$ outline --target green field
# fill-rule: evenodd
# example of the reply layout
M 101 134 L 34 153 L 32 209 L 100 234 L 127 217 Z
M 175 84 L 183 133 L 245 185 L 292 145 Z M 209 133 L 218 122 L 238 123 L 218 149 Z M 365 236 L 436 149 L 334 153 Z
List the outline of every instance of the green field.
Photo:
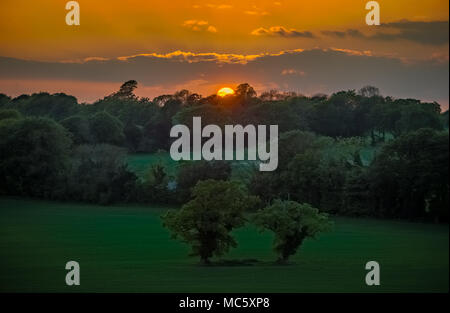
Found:
M 129 169 L 139 177 L 144 178 L 150 168 L 154 165 L 158 164 L 163 165 L 167 173 L 171 177 L 176 177 L 177 169 L 180 163 L 171 159 L 169 152 L 163 151 L 159 152 L 151 153 L 141 153 L 129 154 L 126 159 Z M 247 182 L 250 178 L 254 169 L 258 167 L 256 161 L 245 161 L 247 160 L 240 161 L 234 160 L 230 161 L 232 170 L 232 178 Z M 374 148 L 369 143 L 360 149 L 360 154 L 363 164 L 368 165 L 373 159 L 378 148 Z
M 149 169 L 152 165 L 159 164 L 163 165 L 167 171 L 169 175 L 174 175 L 176 171 L 177 162 L 171 159 L 169 153 L 165 152 L 160 152 L 156 153 L 151 153 L 131 154 L 127 156 L 127 161 L 129 169 L 135 173 L 139 177 L 143 178 L 146 174 Z
M 148 170 L 154 165 L 158 164 L 163 165 L 169 177 L 176 177 L 177 169 L 180 163 L 171 159 L 169 152 L 159 152 L 157 153 L 150 153 L 130 154 L 127 156 L 127 160 L 128 168 L 133 172 L 140 178 L 144 178 Z M 239 179 L 243 181 L 247 181 L 251 176 L 252 170 L 255 165 L 253 161 L 231 161 L 232 174 L 232 178 Z
M 187 258 L 189 248 L 180 242 L 171 240 L 168 233 L 161 225 L 160 214 L 167 209 L 132 206 L 116 206 L 110 207 L 5 198 L 0 198 L 0 292 L 67 292 L 71 291 L 96 292 L 362 292 L 448 292 L 449 280 L 449 226 L 366 219 L 334 218 L 335 224 L 334 230 L 321 236 L 318 240 L 310 240 L 305 243 L 289 265 L 277 265 L 273 263 L 275 256 L 271 250 L 271 235 L 259 234 L 251 227 L 246 227 L 235 232 L 239 246 L 224 257 L 224 261 L 211 266 L 201 266 L 195 258 Z M 367 287 L 364 282 L 365 273 L 364 264 L 371 260 L 379 261 L 381 268 L 381 287 Z M 81 286 L 65 287 L 65 263 L 71 260 L 79 261 L 81 269 Z M 251 265 L 243 265 L 235 260 L 256 259 Z

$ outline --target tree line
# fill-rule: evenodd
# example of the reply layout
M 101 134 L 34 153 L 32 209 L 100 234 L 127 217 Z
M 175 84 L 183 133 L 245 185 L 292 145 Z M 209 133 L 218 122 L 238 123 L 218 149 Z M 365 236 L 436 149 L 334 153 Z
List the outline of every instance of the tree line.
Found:
M 377 88 L 368 86 L 358 90 L 341 91 L 330 95 L 305 96 L 300 94 L 271 91 L 258 95 L 249 84 L 241 84 L 235 90 L 235 94 L 222 97 L 215 95 L 204 97 L 186 90 L 149 99 L 135 96 L 136 81 L 128 81 L 123 84 L 118 91 L 91 104 L 79 103 L 76 98 L 63 94 L 40 93 L 12 98 L 0 93 L 0 194 L 28 196 L 52 199 L 83 201 L 105 204 L 117 202 L 166 203 L 186 204 L 192 201 L 194 186 L 206 180 L 229 182 L 237 179 L 244 186 L 245 194 L 259 198 L 258 210 L 272 206 L 277 201 L 289 201 L 309 205 L 327 213 L 344 215 L 448 221 L 448 111 L 442 114 L 439 104 L 411 99 L 398 99 L 382 96 Z M 167 150 L 171 144 L 169 132 L 173 124 L 191 124 L 193 116 L 201 116 L 204 124 L 278 124 L 280 133 L 279 150 L 279 167 L 276 172 L 264 173 L 250 167 L 247 174 L 240 177 L 233 174 L 231 163 L 223 161 L 203 161 L 181 162 L 173 178 L 161 164 L 152 165 L 145 177 L 138 177 L 127 167 L 126 154 Z

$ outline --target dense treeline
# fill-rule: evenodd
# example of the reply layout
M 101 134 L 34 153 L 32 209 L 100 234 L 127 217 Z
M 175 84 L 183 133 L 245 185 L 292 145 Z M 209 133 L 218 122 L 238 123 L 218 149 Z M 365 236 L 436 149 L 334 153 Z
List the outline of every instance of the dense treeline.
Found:
M 77 103 L 76 98 L 63 94 L 40 93 L 12 98 L 0 93 L 0 193 L 57 199 L 86 201 L 106 204 L 119 201 L 182 203 L 189 201 L 192 189 L 198 182 L 210 179 L 225 181 L 232 179 L 231 165 L 226 162 L 182 162 L 175 177 L 170 177 L 162 165 L 153 165 L 145 178 L 139 178 L 127 168 L 126 153 L 153 152 L 170 149 L 169 131 L 173 124 L 192 124 L 192 116 L 202 116 L 202 124 L 278 124 L 280 133 L 278 170 L 271 172 L 260 172 L 255 169 L 244 181 L 249 192 L 266 204 L 271 204 L 275 199 L 290 200 L 310 204 L 324 212 L 337 214 L 448 221 L 448 111 L 442 114 L 439 104 L 410 99 L 397 99 L 381 96 L 377 88 L 368 86 L 358 91 L 340 91 L 329 96 L 319 95 L 308 97 L 295 93 L 267 92 L 258 96 L 249 84 L 240 84 L 233 95 L 203 97 L 185 90 L 151 99 L 138 97 L 133 93 L 138 83 L 130 80 L 121 86 L 120 90 L 92 104 Z
M 434 219 L 448 220 L 448 165 L 449 149 L 448 132 L 437 131 L 426 128 L 404 134 L 382 146 L 369 166 L 362 159 L 358 144 L 347 140 L 331 143 L 329 138 L 316 136 L 315 134 L 296 131 L 285 133 L 280 140 L 280 149 L 282 161 L 276 172 L 255 172 L 249 185 L 252 192 L 268 202 L 275 198 L 289 199 L 304 203 L 310 203 L 326 212 L 345 215 Z

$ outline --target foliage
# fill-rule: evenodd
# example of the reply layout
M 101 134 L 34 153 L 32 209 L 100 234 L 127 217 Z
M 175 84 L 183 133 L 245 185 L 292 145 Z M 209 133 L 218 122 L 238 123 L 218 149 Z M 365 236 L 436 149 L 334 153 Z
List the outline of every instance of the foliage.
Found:
M 75 145 L 79 145 L 94 142 L 90 130 L 89 122 L 84 116 L 78 115 L 74 115 L 60 121 L 60 124 L 69 132 L 72 139 Z
M 437 102 L 424 102 L 414 99 L 396 99 L 382 95 L 376 87 L 366 86 L 357 91 L 353 90 L 339 91 L 329 96 L 321 94 L 309 97 L 299 94 L 272 90 L 258 96 L 253 87 L 246 83 L 236 86 L 234 94 L 222 97 L 216 95 L 204 96 L 183 90 L 149 99 L 135 95 L 138 82 L 131 80 L 126 82 L 115 92 L 89 105 L 78 102 L 76 98 L 61 93 L 51 94 L 43 92 L 13 98 L 0 93 L 0 116 L 2 149 L 0 162 L 4 163 L 2 193 L 34 196 L 67 198 L 66 187 L 60 180 L 68 181 L 67 168 L 78 168 L 77 157 L 68 158 L 69 149 L 77 150 L 80 146 L 88 144 L 110 144 L 125 148 L 127 153 L 167 151 L 172 141 L 169 135 L 172 125 L 180 123 L 191 126 L 193 116 L 201 116 L 204 125 L 213 123 L 222 126 L 228 124 L 277 124 L 280 132 L 278 169 L 273 172 L 252 171 L 251 167 L 238 178 L 247 183 L 252 194 L 257 195 L 267 204 L 278 198 L 308 203 L 326 212 L 345 215 L 395 217 L 443 221 L 448 220 L 448 188 L 446 183 L 448 155 L 448 111 L 443 114 Z M 136 184 L 130 183 L 124 192 L 120 191 L 114 196 L 104 193 L 105 201 L 101 201 L 88 191 L 84 196 L 79 192 L 71 197 L 96 202 L 127 201 L 130 197 L 142 202 L 183 203 L 189 200 L 191 189 L 198 181 L 207 179 L 228 180 L 232 170 L 230 164 L 223 162 L 200 162 L 181 162 L 178 169 L 166 163 L 164 168 L 154 165 Z M 31 117 L 44 117 L 58 122 L 63 128 L 56 124 L 44 131 L 41 124 L 34 130 L 28 127 L 21 136 L 30 138 L 17 137 L 17 132 L 30 122 Z M 44 172 L 37 169 L 42 159 L 43 165 L 50 161 L 48 181 L 58 182 L 53 188 L 48 187 Z M 128 177 L 129 171 L 115 168 L 111 171 L 121 177 Z M 25 142 L 32 153 L 14 150 Z M 106 159 L 96 162 L 99 168 L 110 167 Z M 427 140 L 411 139 L 428 136 Z M 108 184 L 104 175 L 102 184 Z M 404 146 L 415 154 L 407 153 Z M 52 132 L 53 138 L 45 139 Z M 134 181 L 131 176 L 125 180 Z M 6 181 L 12 182 L 7 188 Z M 154 179 L 163 175 L 164 179 Z
M 122 84 L 119 91 L 111 95 L 110 97 L 115 97 L 121 99 L 136 99 L 136 97 L 134 93 L 134 91 L 137 87 L 137 83 L 138 84 L 135 80 L 131 80 Z
M 191 188 L 196 185 L 199 181 L 208 179 L 221 180 L 228 180 L 231 174 L 231 167 L 229 162 L 225 161 L 206 161 L 203 160 L 199 161 L 188 161 L 181 164 L 176 177 L 178 198 L 181 203 L 183 203 L 187 201 L 191 192 Z
M 11 97 L 8 96 L 2 93 L 0 93 L 0 108 L 2 108 L 4 106 L 9 104 L 11 100 Z
M 259 125 L 278 125 L 279 132 L 285 132 L 295 130 L 306 130 L 307 128 L 306 121 L 299 115 L 295 111 L 289 103 L 284 101 L 271 101 L 254 105 L 248 108 L 245 114 L 245 119 L 241 124 L 248 125 L 246 124 Z
M 19 110 L 24 116 L 39 116 L 51 118 L 58 121 L 75 114 L 81 109 L 75 97 L 67 95 L 63 93 L 50 94 L 45 92 L 40 93 L 33 94 L 30 96 L 20 96 L 11 100 L 5 107 Z
M 448 110 L 443 113 L 442 113 L 440 117 L 441 121 L 442 124 L 444 128 L 448 130 L 449 128 L 449 112 Z
M 134 152 L 139 151 L 141 147 L 141 143 L 143 138 L 143 129 L 140 127 L 132 123 L 127 123 L 124 128 L 123 131 L 125 138 L 126 145 L 129 151 Z
M 124 139 L 123 129 L 123 125 L 120 120 L 105 111 L 101 111 L 92 116 L 89 120 L 89 127 L 95 143 L 105 143 L 115 145 L 119 145 L 123 143 Z
M 53 198 L 61 187 L 64 173 L 68 167 L 69 155 L 69 149 L 71 142 L 66 130 L 52 119 L 30 117 L 22 119 L 5 119 L 0 122 L 0 193 L 5 194 L 32 196 L 38 197 Z
M 370 183 L 375 205 L 374 210 L 377 215 L 384 217 L 423 218 L 448 220 L 448 202 L 449 196 L 448 173 L 449 143 L 448 132 L 437 132 L 431 129 L 421 129 L 403 135 L 384 146 L 381 152 L 377 157 L 370 169 Z
M 3 109 L 1 110 L 0 111 L 0 120 L 7 119 L 18 119 L 22 118 L 22 114 L 18 111 L 13 109 Z
M 72 167 L 70 173 L 67 178 L 67 197 L 74 200 L 105 204 L 121 201 L 123 202 L 133 200 L 135 196 L 135 190 L 136 178 L 135 174 L 127 170 L 127 166 L 125 160 L 125 153 L 124 149 L 105 144 L 98 145 L 82 145 L 77 147 L 72 158 Z
M 231 231 L 236 228 L 244 225 L 245 221 L 243 213 L 251 202 L 242 185 L 235 182 L 212 180 L 207 180 L 198 182 L 192 191 L 192 200 L 183 205 L 181 209 L 177 211 L 172 211 L 163 216 L 164 224 L 172 233 L 173 238 L 178 238 L 191 245 L 193 256 L 199 256 L 202 262 L 209 263 L 210 258 L 214 256 L 221 256 L 232 247 L 236 247 L 237 243 L 231 235 Z
M 274 249 L 279 257 L 278 262 L 286 262 L 290 256 L 295 254 L 306 238 L 315 238 L 321 232 L 328 230 L 332 224 L 328 220 L 328 216 L 323 213 L 319 213 L 319 210 L 306 203 L 302 204 L 292 201 L 287 201 L 275 200 L 273 204 L 259 211 L 254 217 L 254 223 L 262 230 L 268 230 L 273 232 L 275 236 L 274 243 Z
M 152 165 L 147 171 L 144 180 L 140 183 L 138 191 L 138 199 L 140 202 L 155 203 L 161 203 L 166 204 L 175 202 L 174 186 L 174 182 L 168 174 L 165 167 L 161 163 L 157 163 Z

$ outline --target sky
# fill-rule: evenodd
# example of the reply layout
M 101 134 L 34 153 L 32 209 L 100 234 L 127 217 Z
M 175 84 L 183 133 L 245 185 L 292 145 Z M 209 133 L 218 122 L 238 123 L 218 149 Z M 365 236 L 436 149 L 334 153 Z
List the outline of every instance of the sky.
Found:
M 428 101 L 436 101 L 448 108 L 449 56 L 449 2 L 440 0 L 379 0 L 381 25 L 366 25 L 366 0 L 316 0 L 312 1 L 284 0 L 222 0 L 218 1 L 160 0 L 80 0 L 80 26 L 70 26 L 65 24 L 66 12 L 66 0 L 0 0 L 0 92 L 11 96 L 42 91 L 67 93 L 75 96 L 82 102 L 92 102 L 117 90 L 122 82 L 134 78 L 139 84 L 136 94 L 150 98 L 185 88 L 208 96 L 224 86 L 235 87 L 238 83 L 248 82 L 259 92 L 271 89 L 299 92 L 308 95 L 333 92 L 344 89 L 358 89 L 367 84 L 378 86 L 383 94 L 398 97 L 412 97 Z

